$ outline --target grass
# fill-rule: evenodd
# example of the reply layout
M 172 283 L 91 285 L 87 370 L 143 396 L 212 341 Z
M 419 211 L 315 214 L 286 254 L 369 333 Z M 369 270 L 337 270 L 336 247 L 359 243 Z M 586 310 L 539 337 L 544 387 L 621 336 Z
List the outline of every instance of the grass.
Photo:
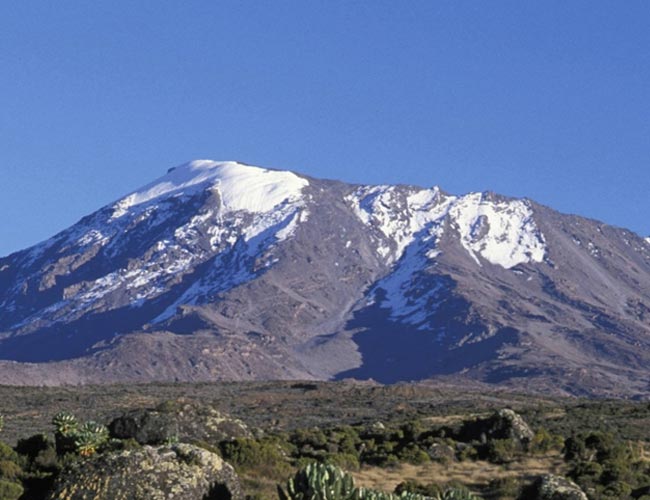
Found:
M 407 464 L 403 463 L 391 468 L 385 468 L 364 466 L 360 471 L 351 473 L 355 479 L 355 483 L 361 486 L 389 491 L 393 491 L 400 482 L 407 480 L 416 480 L 421 483 L 428 483 L 447 484 L 452 482 L 461 483 L 472 489 L 478 489 L 486 487 L 491 480 L 501 478 L 512 477 L 529 480 L 538 475 L 547 473 L 564 474 L 567 468 L 559 453 L 555 453 L 540 457 L 526 457 L 506 466 L 494 464 L 484 461 L 472 461 L 452 462 L 445 464 L 433 462 L 420 465 Z

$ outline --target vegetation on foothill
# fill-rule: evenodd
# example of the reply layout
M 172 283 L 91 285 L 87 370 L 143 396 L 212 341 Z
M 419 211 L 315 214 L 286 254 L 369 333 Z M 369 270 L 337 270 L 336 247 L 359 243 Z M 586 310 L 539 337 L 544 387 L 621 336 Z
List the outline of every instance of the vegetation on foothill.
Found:
M 203 396 L 192 403 L 225 411 L 250 424 L 250 432 L 211 439 L 209 433 L 161 436 L 161 444 L 181 440 L 219 454 L 234 467 L 250 500 L 274 499 L 289 500 L 370 500 L 479 498 L 513 500 L 535 499 L 531 492 L 541 476 L 552 474 L 576 484 L 590 500 L 637 499 L 650 500 L 650 457 L 648 453 L 650 406 L 647 402 L 534 398 L 500 394 L 478 399 L 474 407 L 465 399 L 471 396 L 411 387 L 347 387 L 340 384 L 304 384 L 294 387 L 287 383 L 268 384 L 262 388 L 250 383 L 221 401 Z M 53 402 L 39 406 L 44 415 L 45 430 L 25 419 L 26 433 L 19 435 L 21 415 L 11 404 L 5 404 L 0 447 L 0 500 L 34 499 L 45 498 L 55 480 L 70 464 L 122 450 L 139 449 L 144 445 L 133 438 L 110 436 L 108 423 L 128 410 L 138 408 L 135 404 L 108 411 L 89 413 L 83 402 L 85 388 L 68 389 L 66 399 L 55 389 Z M 187 391 L 182 399 L 173 390 L 160 392 L 158 398 L 148 397 L 146 390 L 160 391 L 143 385 L 137 403 L 147 405 L 155 415 L 183 415 L 187 421 Z M 268 408 L 265 416 L 254 413 L 252 401 Z M 335 484 L 334 490 L 323 487 L 331 479 Z M 368 403 L 375 405 L 376 412 L 367 412 Z M 321 487 L 331 493 L 314 493 Z M 212 413 L 195 412 L 198 418 Z M 240 430 L 240 421 L 229 428 Z M 103 402 L 106 394 L 95 396 Z M 236 404 L 238 394 L 242 407 Z

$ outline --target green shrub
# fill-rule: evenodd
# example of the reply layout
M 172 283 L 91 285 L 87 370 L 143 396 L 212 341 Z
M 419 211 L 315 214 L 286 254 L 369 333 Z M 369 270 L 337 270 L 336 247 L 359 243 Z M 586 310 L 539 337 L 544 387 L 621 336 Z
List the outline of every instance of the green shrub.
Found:
M 308 445 L 314 448 L 325 448 L 328 442 L 327 436 L 325 434 L 321 429 L 314 428 L 312 429 L 299 429 L 295 431 L 291 437 L 291 442 L 299 448 L 305 445 Z
M 0 500 L 16 500 L 21 497 L 24 491 L 23 487 L 19 484 L 12 482 L 0 479 Z
M 520 449 L 516 441 L 509 439 L 495 439 L 489 441 L 487 445 L 487 458 L 490 462 L 497 463 L 507 463 L 513 461 L 513 460 Z
M 564 454 L 564 458 L 566 461 L 581 460 L 586 458 L 587 449 L 585 445 L 584 440 L 576 436 L 571 436 L 565 440 L 563 452 Z
M 535 434 L 529 444 L 529 448 L 530 452 L 543 454 L 555 449 L 562 449 L 565 440 L 560 435 L 551 435 L 546 429 L 542 427 Z
M 457 454 L 458 460 L 462 461 L 469 460 L 474 460 L 478 459 L 478 450 L 474 446 L 470 445 L 465 445 Z
M 492 495 L 496 498 L 503 500 L 516 498 L 520 495 L 522 487 L 520 480 L 514 477 L 506 477 L 502 478 L 494 479 L 489 483 L 489 488 Z
M 611 483 L 604 489 L 603 493 L 607 496 L 612 497 L 618 499 L 629 497 L 632 491 L 632 487 L 628 484 L 624 482 L 620 481 L 616 481 Z
M 428 454 L 417 446 L 416 444 L 409 444 L 400 450 L 397 456 L 402 461 L 417 465 L 430 462 L 430 458 Z
M 8 460 L 0 460 L 0 478 L 8 480 L 13 481 L 19 478 L 22 473 L 22 469 L 16 462 Z
M 289 463 L 288 455 L 277 440 L 270 438 L 266 438 L 259 440 L 248 438 L 238 438 L 231 441 L 224 441 L 220 443 L 219 447 L 222 457 L 234 466 L 238 471 L 247 472 L 253 472 L 258 475 L 271 478 L 276 480 L 287 476 L 293 470 Z
M 336 454 L 331 454 L 326 457 L 325 462 L 332 465 L 337 466 L 345 470 L 359 470 L 360 466 L 359 460 L 355 454 L 345 453 L 334 453 Z
M 435 483 L 424 484 L 414 480 L 409 480 L 399 483 L 395 488 L 394 493 L 398 495 L 408 492 L 430 497 L 435 498 L 443 494 L 443 489 Z
M 33 461 L 33 467 L 38 470 L 48 472 L 53 472 L 57 471 L 60 467 L 59 461 L 54 447 L 50 447 L 40 451 L 36 456 Z

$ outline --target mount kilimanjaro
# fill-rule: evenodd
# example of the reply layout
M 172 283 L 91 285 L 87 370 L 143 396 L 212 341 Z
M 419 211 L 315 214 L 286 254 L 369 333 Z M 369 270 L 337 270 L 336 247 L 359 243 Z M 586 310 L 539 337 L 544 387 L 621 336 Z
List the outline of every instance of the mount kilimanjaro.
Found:
M 573 215 L 565 215 L 527 199 L 512 199 L 489 192 L 453 196 L 436 187 L 353 185 L 237 163 L 200 160 L 171 169 L 167 175 L 84 218 L 47 241 L 0 259 L 0 383 L 26 384 L 277 379 L 373 379 L 382 383 L 440 378 L 554 392 L 602 396 L 647 396 L 650 392 L 650 243 L 632 232 Z

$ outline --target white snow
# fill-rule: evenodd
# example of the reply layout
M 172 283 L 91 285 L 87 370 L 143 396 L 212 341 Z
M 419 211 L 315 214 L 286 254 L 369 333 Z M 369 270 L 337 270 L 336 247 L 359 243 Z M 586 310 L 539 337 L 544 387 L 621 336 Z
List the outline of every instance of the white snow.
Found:
M 103 235 L 101 231 L 93 229 L 86 233 L 80 238 L 76 241 L 79 245 L 86 246 L 97 244 L 102 245 L 106 244 L 109 240 L 108 236 Z
M 460 197 L 444 196 L 437 187 L 431 189 L 401 188 L 393 186 L 365 186 L 357 189 L 346 197 L 359 219 L 377 233 L 376 251 L 392 268 L 392 272 L 375 285 L 375 295 L 380 288 L 387 293 L 381 299 L 380 307 L 389 309 L 392 318 L 421 329 L 432 328 L 427 318 L 435 309 L 437 298 L 443 286 L 426 272 L 441 254 L 438 243 L 445 233 L 446 222 L 450 228 L 449 237 L 456 237 L 462 246 L 480 267 L 483 260 L 508 269 L 523 263 L 542 262 L 546 252 L 545 239 L 535 224 L 532 209 L 526 200 L 495 200 L 480 193 L 473 193 Z
M 276 238 L 280 241 L 285 240 L 293 235 L 297 227 L 299 222 L 302 222 L 307 219 L 306 211 L 303 221 L 303 212 L 296 211 L 289 221 L 285 227 L 276 232 Z
M 412 189 L 407 196 L 395 186 L 365 186 L 358 189 L 346 197 L 358 217 L 366 224 L 379 230 L 391 244 L 392 248 L 380 243 L 376 252 L 390 263 L 399 260 L 405 250 L 414 240 L 416 235 L 428 227 L 441 220 L 447 212 L 449 199 L 442 197 L 438 188 L 426 189 Z
M 359 188 L 346 198 L 361 221 L 381 232 L 387 241 L 379 242 L 376 252 L 390 264 L 398 261 L 404 253 L 405 249 L 418 238 L 436 234 L 440 237 L 444 220 L 449 220 L 453 228 L 459 232 L 460 242 L 477 264 L 482 265 L 479 256 L 491 263 L 508 269 L 518 264 L 543 261 L 546 250 L 544 237 L 535 225 L 530 204 L 523 200 L 494 201 L 480 193 L 473 193 L 460 197 L 444 196 L 437 187 L 430 189 L 408 188 L 406 193 L 394 186 L 368 186 Z M 439 251 L 433 248 L 428 251 L 427 256 L 432 259 L 439 255 Z
M 435 311 L 435 304 L 437 295 L 443 288 L 440 283 L 434 283 L 424 288 L 418 285 L 418 281 L 425 268 L 431 265 L 427 262 L 427 256 L 423 250 L 427 246 L 419 243 L 408 247 L 400 260 L 394 268 L 393 272 L 378 282 L 375 288 L 380 288 L 386 291 L 385 297 L 381 302 L 381 307 L 391 309 L 391 318 L 416 326 L 420 329 L 426 329 L 430 327 L 426 317 Z
M 282 202 L 300 199 L 302 189 L 309 185 L 308 181 L 291 172 L 270 170 L 241 164 L 234 162 L 217 162 L 209 160 L 196 160 L 172 169 L 168 174 L 120 200 L 114 206 L 113 218 L 118 218 L 126 214 L 131 207 L 138 206 L 159 198 L 175 195 L 187 194 L 210 187 L 220 195 L 223 212 L 242 210 L 253 213 L 266 213 Z
M 119 256 L 131 240 L 128 233 L 135 227 L 169 227 L 168 231 L 139 257 L 131 260 L 127 265 L 98 278 L 68 289 L 64 298 L 46 311 L 40 311 L 39 317 L 53 308 L 64 309 L 64 317 L 73 317 L 109 295 L 116 294 L 115 308 L 123 306 L 125 300 L 133 307 L 139 306 L 147 299 L 167 292 L 170 283 L 210 257 L 229 254 L 240 241 L 246 243 L 244 252 L 248 254 L 267 250 L 275 244 L 292 236 L 299 225 L 307 220 L 309 213 L 306 207 L 308 198 L 301 193 L 310 183 L 292 172 L 270 170 L 238 163 L 197 160 L 172 169 L 166 175 L 94 214 L 92 219 L 78 224 L 33 248 L 25 257 L 33 262 L 49 248 L 59 243 L 67 251 L 86 251 L 91 247 L 102 246 L 104 254 L 110 258 Z M 175 220 L 174 199 L 192 196 L 207 190 L 216 195 L 217 205 L 204 205 L 190 218 L 176 228 L 168 221 Z M 245 267 L 225 273 L 227 281 L 217 284 L 207 280 L 199 286 L 201 294 L 251 279 L 255 274 Z M 268 259 L 265 264 L 268 268 L 278 259 Z M 195 301 L 201 299 L 188 291 L 187 295 Z
M 537 228 L 533 219 L 533 214 L 528 202 L 521 200 L 493 201 L 485 198 L 481 193 L 473 193 L 457 199 L 450 210 L 450 215 L 459 232 L 462 246 L 475 258 L 477 253 L 489 262 L 508 269 L 522 263 L 542 262 L 546 251 L 545 239 Z

